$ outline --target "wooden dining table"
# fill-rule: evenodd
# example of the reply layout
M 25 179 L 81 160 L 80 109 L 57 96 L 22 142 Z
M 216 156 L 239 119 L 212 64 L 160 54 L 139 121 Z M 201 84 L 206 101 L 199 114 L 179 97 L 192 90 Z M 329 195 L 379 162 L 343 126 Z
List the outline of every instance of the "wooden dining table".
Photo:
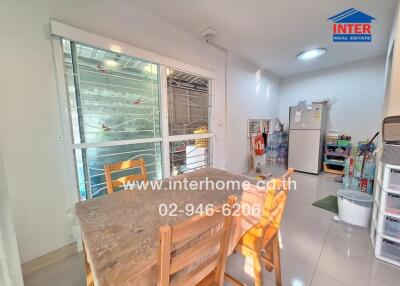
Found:
M 203 181 L 207 178 L 209 182 L 225 181 L 257 183 L 256 181 L 244 176 L 213 168 L 205 168 L 162 180 L 162 186 L 160 190 L 137 190 L 139 189 L 125 190 L 94 199 L 80 202 L 75 205 L 75 214 L 80 227 L 88 263 L 92 272 L 94 285 L 101 286 L 156 285 L 157 256 L 159 241 L 159 227 L 165 224 L 173 225 L 181 222 L 188 217 L 187 213 L 178 211 L 172 216 L 168 215 L 164 216 L 160 214 L 160 204 L 176 204 L 178 210 L 184 210 L 186 205 L 191 204 L 195 206 L 202 204 L 211 204 L 215 206 L 225 203 L 229 195 L 236 195 L 242 207 L 245 203 L 250 206 L 259 203 L 262 207 L 265 191 L 260 189 L 236 187 L 228 184 L 223 188 L 206 188 L 205 184 L 201 185 L 195 190 L 186 190 L 179 188 L 171 188 L 171 181 Z M 252 213 L 249 217 L 235 216 L 233 222 L 234 228 L 230 246 L 230 254 L 243 234 L 260 221 L 260 215 Z

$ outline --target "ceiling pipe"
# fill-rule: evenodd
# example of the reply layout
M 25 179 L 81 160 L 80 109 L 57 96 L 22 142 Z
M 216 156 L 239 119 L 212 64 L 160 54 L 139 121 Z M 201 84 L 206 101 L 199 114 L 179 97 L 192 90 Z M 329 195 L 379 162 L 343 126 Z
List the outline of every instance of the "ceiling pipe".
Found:
M 225 161 L 224 165 L 225 169 L 227 169 L 228 157 L 228 123 L 228 113 L 227 92 L 227 83 L 228 79 L 227 79 L 228 57 L 228 50 L 225 48 L 216 43 L 215 42 L 214 40 L 217 34 L 215 30 L 210 27 L 208 27 L 202 31 L 201 36 L 205 39 L 206 43 L 223 52 L 224 52 L 225 58 L 225 73 L 224 75 L 225 87 L 224 99 L 225 111 Z

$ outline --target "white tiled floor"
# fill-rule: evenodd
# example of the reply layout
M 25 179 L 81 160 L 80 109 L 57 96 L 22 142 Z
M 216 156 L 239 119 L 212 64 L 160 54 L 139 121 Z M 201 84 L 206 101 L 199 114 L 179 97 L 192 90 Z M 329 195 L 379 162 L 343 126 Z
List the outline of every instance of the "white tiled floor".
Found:
M 86 280 L 84 270 L 83 258 L 82 254 L 75 254 L 68 257 L 47 267 L 43 268 L 24 277 L 25 286 L 86 286 Z
M 334 182 L 334 175 L 322 174 L 318 176 L 299 173 L 295 173 L 294 178 L 297 182 L 297 190 L 290 193 L 285 215 L 282 222 L 281 235 L 283 248 L 281 253 L 283 277 L 283 285 L 288 286 L 336 286 L 341 285 L 356 286 L 379 285 L 383 286 L 400 285 L 400 269 L 375 259 L 367 230 L 348 226 L 332 220 L 333 214 L 310 205 L 315 201 L 331 194 L 335 194 L 340 185 Z M 45 286 L 49 285 L 66 286 L 78 286 L 85 285 L 82 260 L 80 255 L 74 255 L 64 260 L 26 276 L 25 281 L 25 286 Z M 227 271 L 248 285 L 252 285 L 252 260 L 247 260 L 239 254 L 234 254 L 229 258 Z M 274 274 L 263 271 L 264 285 L 274 285 Z
M 400 269 L 376 259 L 370 242 L 368 230 L 347 225 L 334 221 L 331 213 L 312 206 L 312 203 L 331 194 L 336 194 L 337 189 L 341 188 L 341 184 L 334 182 L 334 175 L 322 174 L 318 176 L 300 173 L 295 173 L 294 178 L 297 183 L 297 190 L 290 193 L 284 218 L 281 225 L 282 250 L 281 254 L 284 285 L 297 286 L 309 285 L 316 286 L 344 285 L 353 286 L 380 285 L 384 286 L 395 285 L 400 285 Z M 231 256 L 228 262 L 228 271 L 237 277 L 251 285 L 252 281 L 251 260 L 246 263 L 239 253 Z M 274 285 L 274 274 L 263 271 L 264 285 Z

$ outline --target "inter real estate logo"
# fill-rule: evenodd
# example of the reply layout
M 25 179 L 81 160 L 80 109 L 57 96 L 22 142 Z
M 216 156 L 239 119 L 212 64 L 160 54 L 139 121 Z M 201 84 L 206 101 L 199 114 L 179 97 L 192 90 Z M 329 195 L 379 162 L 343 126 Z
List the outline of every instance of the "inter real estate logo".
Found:
M 327 19 L 333 21 L 333 38 L 332 38 L 334 42 L 371 42 L 372 38 L 372 27 L 371 22 L 377 19 L 373 17 L 353 8 L 351 8 Z

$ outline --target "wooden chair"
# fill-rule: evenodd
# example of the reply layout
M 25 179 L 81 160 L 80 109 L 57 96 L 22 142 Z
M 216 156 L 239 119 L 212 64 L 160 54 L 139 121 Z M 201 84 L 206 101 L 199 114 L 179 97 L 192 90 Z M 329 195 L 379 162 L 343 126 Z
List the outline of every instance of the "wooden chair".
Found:
M 131 160 L 123 161 L 111 164 L 105 164 L 104 167 L 105 174 L 108 194 L 113 193 L 114 188 L 119 187 L 129 182 L 140 181 L 147 181 L 147 173 L 144 159 L 140 158 L 139 160 Z M 112 173 L 129 169 L 133 169 L 134 168 L 140 168 L 140 173 L 121 177 L 112 181 Z
M 278 285 L 282 285 L 281 271 L 280 262 L 279 233 L 279 229 L 280 223 L 276 226 L 271 226 L 272 232 L 276 231 L 270 243 L 266 243 L 262 251 L 262 259 L 265 263 L 266 270 L 270 272 L 275 268 L 276 284 Z M 281 182 L 282 180 L 281 190 L 285 192 L 287 197 L 290 189 L 291 178 L 294 172 L 294 168 L 289 168 L 280 178 Z M 282 213 L 279 219 L 279 222 L 283 216 L 284 206 Z M 265 240 L 269 239 L 267 237 Z M 276 258 L 274 261 L 274 256 Z
M 279 238 L 278 231 L 283 214 L 287 198 L 288 190 L 288 184 L 285 182 L 291 175 L 294 171 L 290 168 L 285 175 L 287 177 L 285 181 L 276 178 L 270 181 L 274 183 L 269 185 L 264 203 L 262 216 L 260 222 L 244 234 L 234 250 L 242 254 L 253 258 L 254 277 L 256 286 L 262 286 L 262 274 L 261 265 L 264 261 L 267 272 L 275 269 L 276 285 L 281 286 L 282 284 L 280 259 Z M 246 285 L 229 274 L 225 274 L 226 279 L 235 285 Z
M 160 227 L 160 238 L 157 285 L 162 286 L 172 285 L 177 286 L 200 285 L 223 285 L 225 268 L 226 263 L 231 232 L 232 207 L 236 202 L 236 196 L 229 196 L 227 204 L 230 211 L 230 215 L 224 216 L 220 208 L 215 208 L 212 215 L 203 214 L 192 217 L 181 223 L 174 226 L 165 225 Z M 204 257 L 205 254 L 210 257 Z

